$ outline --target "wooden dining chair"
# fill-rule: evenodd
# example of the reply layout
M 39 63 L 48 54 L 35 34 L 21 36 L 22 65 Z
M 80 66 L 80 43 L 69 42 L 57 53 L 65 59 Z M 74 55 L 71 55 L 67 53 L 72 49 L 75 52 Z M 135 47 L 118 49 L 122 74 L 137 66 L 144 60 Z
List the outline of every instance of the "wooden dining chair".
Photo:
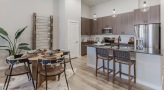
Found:
M 7 69 L 5 73 L 6 77 L 6 79 L 4 85 L 3 90 L 7 90 L 10 82 L 11 76 L 17 76 L 25 74 L 27 74 L 29 80 L 32 80 L 32 83 L 35 90 L 34 80 L 33 82 L 33 80 L 31 71 L 30 67 L 30 63 L 28 59 L 9 59 L 11 60 L 7 59 L 6 58 L 6 63 L 9 64 L 9 68 Z M 14 68 L 14 65 L 19 64 L 21 63 L 24 63 L 23 66 L 19 66 Z
M 130 51 L 126 51 L 114 50 L 113 53 L 114 57 L 113 64 L 113 84 L 115 80 L 115 76 L 118 74 L 119 74 L 121 80 L 122 77 L 121 76 L 122 74 L 128 76 L 128 90 L 132 89 L 131 88 L 131 81 L 134 77 L 134 83 L 136 83 L 136 60 L 132 60 L 131 57 L 131 52 Z M 123 73 L 122 70 L 122 64 L 127 65 L 128 65 L 128 75 L 127 73 Z M 115 68 L 116 65 L 114 64 L 119 63 L 119 70 L 117 74 L 116 72 L 115 74 L 116 69 Z M 134 65 L 134 75 L 131 75 L 131 66 Z
M 45 77 L 46 85 L 46 90 L 48 90 L 48 86 L 47 83 L 48 85 L 47 81 L 47 77 L 51 77 L 60 75 L 60 74 L 64 73 L 67 86 L 68 90 L 69 90 L 69 89 L 66 73 L 66 64 L 64 63 L 63 67 L 60 63 L 65 62 L 65 59 L 64 57 L 61 57 L 57 59 L 53 59 L 47 60 L 48 59 L 42 60 L 43 59 L 38 60 L 37 66 L 37 70 L 36 74 L 37 72 L 36 77 L 36 87 L 37 89 L 38 79 L 38 74 L 39 74 Z M 38 67 L 39 69 L 39 64 L 42 64 L 43 66 L 43 70 L 39 71 Z M 56 65 L 59 64 L 58 66 L 50 67 L 52 68 L 47 68 L 48 65 Z
M 103 74 L 107 76 L 107 80 L 109 80 L 109 75 L 113 70 L 109 68 L 109 62 L 112 61 L 113 57 L 111 56 L 110 55 L 110 49 L 104 48 L 96 48 L 96 76 L 97 78 L 97 73 L 100 73 L 98 71 L 99 69 L 103 69 Z M 98 67 L 98 63 L 99 65 L 98 61 L 101 60 L 102 60 L 103 65 L 100 67 Z M 107 67 L 105 67 L 105 61 L 107 61 Z M 107 72 L 104 71 L 107 70 Z

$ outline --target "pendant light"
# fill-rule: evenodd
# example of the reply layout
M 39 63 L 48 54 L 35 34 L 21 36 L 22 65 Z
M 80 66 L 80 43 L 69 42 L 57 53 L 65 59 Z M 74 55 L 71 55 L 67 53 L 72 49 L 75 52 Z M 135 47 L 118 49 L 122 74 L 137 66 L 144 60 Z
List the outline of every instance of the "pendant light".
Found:
M 116 11 L 117 10 L 113 9 L 113 13 L 112 17 L 116 17 L 117 15 L 116 16 Z
M 143 4 L 140 9 L 141 9 L 142 12 L 147 12 L 148 11 L 150 7 L 148 6 L 146 1 L 144 1 Z
M 97 20 L 97 17 L 95 13 L 93 15 L 93 20 Z

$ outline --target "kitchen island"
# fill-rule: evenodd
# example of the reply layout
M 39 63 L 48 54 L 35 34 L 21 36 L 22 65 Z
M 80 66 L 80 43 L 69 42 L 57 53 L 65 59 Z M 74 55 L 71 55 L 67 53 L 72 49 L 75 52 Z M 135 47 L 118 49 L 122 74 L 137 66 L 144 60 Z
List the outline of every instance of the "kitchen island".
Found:
M 120 49 L 114 48 L 109 47 L 111 46 L 100 46 L 91 45 L 87 46 L 87 65 L 94 68 L 96 67 L 96 48 L 105 48 L 113 50 L 113 49 L 122 50 L 126 50 L 130 51 L 134 53 L 136 53 L 133 57 L 135 56 L 136 62 L 136 71 L 137 77 L 136 75 L 137 83 L 138 83 L 152 88 L 158 90 L 162 90 L 162 84 L 161 86 L 162 82 L 161 69 L 162 68 L 161 63 L 161 54 L 162 56 L 161 50 L 157 50 L 145 48 L 142 50 L 136 50 L 132 48 L 119 47 L 121 48 Z M 127 73 L 128 69 L 129 68 L 125 65 L 123 65 L 122 70 L 123 72 Z M 110 62 L 110 69 L 113 69 L 113 62 Z M 102 65 L 102 61 L 101 63 L 99 59 L 99 62 L 98 62 L 101 67 Z M 118 66 L 116 63 L 116 71 L 118 70 Z M 126 79 L 128 78 L 125 76 L 121 76 Z M 131 71 L 131 72 L 133 76 L 133 71 Z

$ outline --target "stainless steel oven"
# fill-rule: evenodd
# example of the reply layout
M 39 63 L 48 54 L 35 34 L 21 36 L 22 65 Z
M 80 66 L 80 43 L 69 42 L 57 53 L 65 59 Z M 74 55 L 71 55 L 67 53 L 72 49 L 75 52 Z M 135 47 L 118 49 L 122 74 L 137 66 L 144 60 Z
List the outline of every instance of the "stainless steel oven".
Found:
M 111 28 L 106 28 L 102 29 L 102 34 L 112 34 L 113 32 L 112 28 L 110 27 Z

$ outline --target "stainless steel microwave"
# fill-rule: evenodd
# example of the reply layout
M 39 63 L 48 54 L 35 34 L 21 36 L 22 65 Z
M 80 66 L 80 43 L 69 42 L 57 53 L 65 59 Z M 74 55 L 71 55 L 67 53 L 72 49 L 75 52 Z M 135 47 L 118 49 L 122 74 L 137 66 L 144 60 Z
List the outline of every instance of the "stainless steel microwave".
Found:
M 103 29 L 102 30 L 102 34 L 112 34 L 113 33 L 113 29 L 111 28 L 105 28 Z

